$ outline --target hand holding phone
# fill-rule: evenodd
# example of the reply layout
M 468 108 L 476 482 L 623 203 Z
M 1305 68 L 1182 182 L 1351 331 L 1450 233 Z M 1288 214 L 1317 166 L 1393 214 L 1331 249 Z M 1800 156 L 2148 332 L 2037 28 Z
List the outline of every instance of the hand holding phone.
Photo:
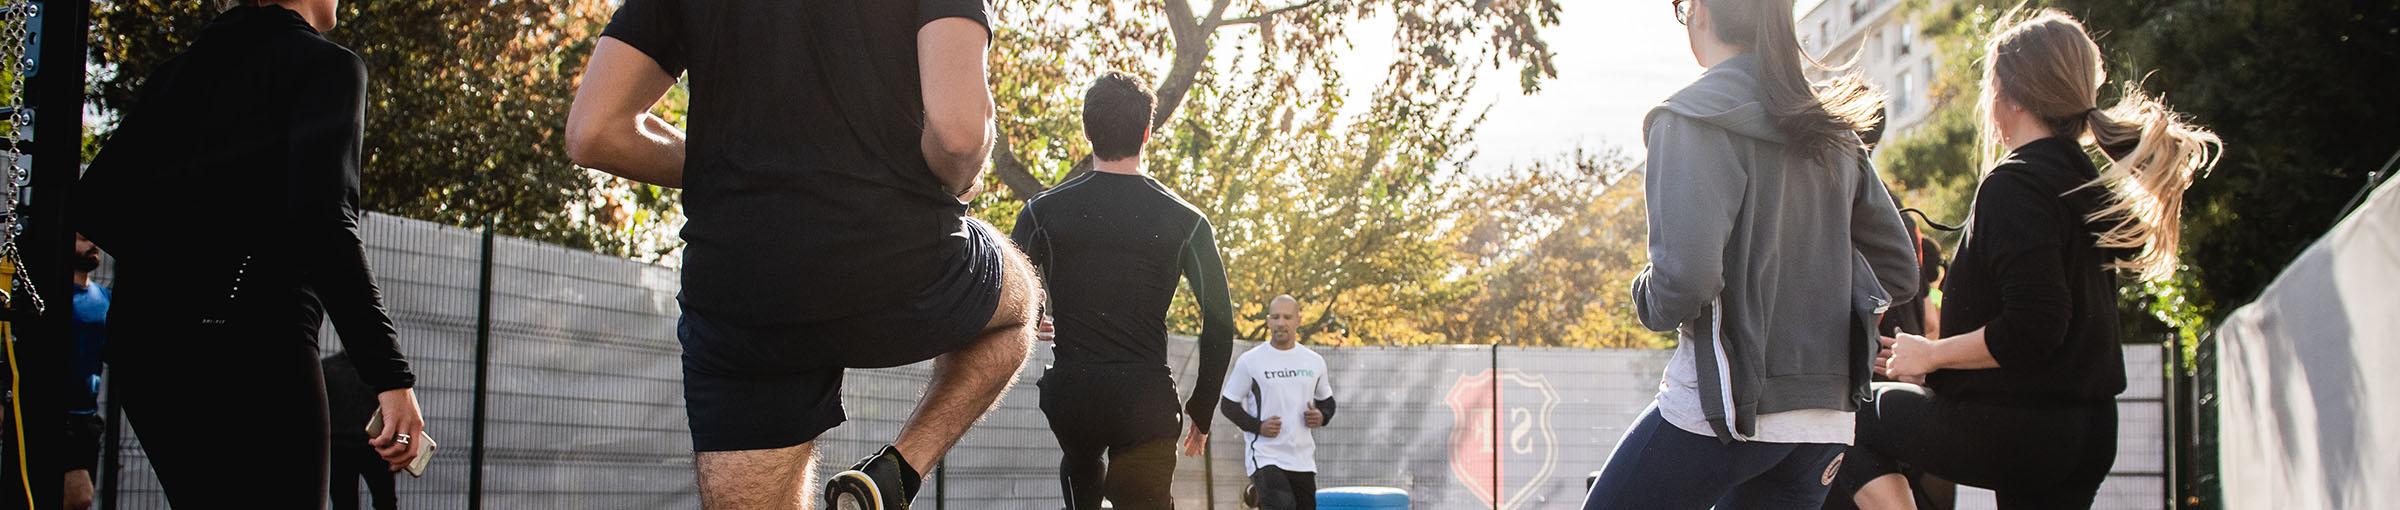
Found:
M 365 428 L 367 434 L 376 441 L 389 441 L 395 445 L 405 445 L 410 451 L 406 464 L 397 468 L 406 470 L 412 477 L 421 477 L 428 466 L 431 458 L 438 448 L 438 444 L 420 428 L 417 432 L 402 440 L 396 431 L 394 437 L 383 438 L 384 427 L 383 411 L 380 407 L 371 417 Z

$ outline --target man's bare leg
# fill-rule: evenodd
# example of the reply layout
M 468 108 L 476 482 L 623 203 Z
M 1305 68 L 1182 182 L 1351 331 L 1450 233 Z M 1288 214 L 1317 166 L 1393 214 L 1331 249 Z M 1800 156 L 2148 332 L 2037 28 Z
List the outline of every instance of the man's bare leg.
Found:
M 1042 293 L 1030 263 L 1017 248 L 1003 240 L 1003 286 L 1000 302 L 986 328 L 968 348 L 935 357 L 934 369 L 925 392 L 893 445 L 921 477 L 927 474 L 970 427 L 993 409 L 1016 379 L 1034 342 L 1034 317 Z
M 704 508 L 711 510 L 785 510 L 810 507 L 815 498 L 808 497 L 815 487 L 813 478 L 817 455 L 811 442 L 795 446 L 773 449 L 697 453 L 695 463 Z

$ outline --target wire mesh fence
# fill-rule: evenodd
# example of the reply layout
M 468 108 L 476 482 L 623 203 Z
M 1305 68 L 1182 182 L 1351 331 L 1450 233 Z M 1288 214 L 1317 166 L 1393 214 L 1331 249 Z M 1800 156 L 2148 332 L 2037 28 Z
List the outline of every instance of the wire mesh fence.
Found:
M 479 231 L 375 214 L 363 226 L 369 257 L 418 379 L 417 391 L 432 435 L 445 445 L 424 477 L 398 482 L 402 507 L 428 509 L 699 508 L 680 381 L 675 269 L 503 237 L 488 239 Z M 1335 418 L 1318 432 L 1319 487 L 1376 486 L 1407 490 L 1417 508 L 1568 509 L 1579 505 L 1588 474 L 1602 467 L 1626 427 L 1650 403 L 1668 352 L 1655 351 L 1473 346 L 1320 348 L 1341 405 Z M 1001 406 L 959 442 L 915 503 L 923 509 L 1048 509 L 1061 507 L 1057 444 L 1040 409 L 1036 382 L 1052 357 L 1041 346 Z M 2103 488 L 2098 508 L 2158 508 L 2165 500 L 2162 350 L 2154 345 L 2127 345 L 2130 390 L 2122 397 L 2118 471 Z M 929 363 L 891 369 L 850 371 L 843 392 L 848 422 L 818 439 L 821 477 L 893 439 L 927 380 Z M 1173 493 L 1180 508 L 1238 508 L 1245 485 L 1241 434 L 1230 424 L 1218 419 L 1205 457 L 1179 459 Z M 120 426 L 116 444 L 121 468 L 101 499 L 106 509 L 166 508 L 129 427 Z M 1170 340 L 1170 366 L 1179 374 L 1195 367 L 1191 338 Z M 480 456 L 476 452 L 477 396 L 482 397 Z M 328 328 L 326 353 L 340 350 Z M 1179 376 L 1180 391 L 1190 392 L 1190 378 Z

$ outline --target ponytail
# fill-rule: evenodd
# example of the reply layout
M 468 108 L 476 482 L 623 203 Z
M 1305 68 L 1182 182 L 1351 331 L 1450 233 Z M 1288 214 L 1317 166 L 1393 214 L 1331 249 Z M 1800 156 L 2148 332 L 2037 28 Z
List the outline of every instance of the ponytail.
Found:
M 2129 86 L 2122 100 L 2114 108 L 2089 110 L 2087 122 L 2092 142 L 2109 160 L 2095 180 L 2085 186 L 2106 188 L 2115 199 L 2086 219 L 2097 221 L 2114 221 L 2115 225 L 2098 236 L 2098 247 L 2136 250 L 2132 257 L 2117 260 L 2110 266 L 2136 272 L 2142 280 L 2157 281 L 2172 276 L 2177 264 L 2183 192 L 2217 163 L 2222 151 L 2222 142 L 2211 130 L 2193 124 L 2158 100 Z
M 2108 191 L 2110 200 L 2085 220 L 2111 224 L 2095 241 L 2097 246 L 2132 253 L 2109 264 L 2113 268 L 2134 271 L 2142 280 L 2157 281 L 2171 276 L 2177 267 L 2182 192 L 2217 163 L 2223 144 L 2216 134 L 2197 125 L 2129 82 L 2117 106 L 2097 108 L 2099 91 L 2107 81 L 2100 50 L 2081 23 L 2058 9 L 2014 10 L 2002 16 L 2002 27 L 1987 50 L 1983 107 L 1987 128 L 1983 143 L 1986 159 L 1997 160 L 1996 130 L 1991 129 L 1993 97 L 2002 96 L 2035 115 L 2053 135 L 2084 140 L 2098 148 L 2108 161 L 2095 179 L 2076 189 L 2099 188 Z

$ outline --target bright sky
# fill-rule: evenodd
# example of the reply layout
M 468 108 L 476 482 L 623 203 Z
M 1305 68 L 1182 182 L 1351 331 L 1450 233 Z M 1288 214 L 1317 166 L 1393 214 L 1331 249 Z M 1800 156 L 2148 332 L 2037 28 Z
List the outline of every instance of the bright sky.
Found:
M 1675 23 L 1667 1 L 1567 2 L 1560 25 L 1543 32 L 1557 56 L 1558 76 L 1544 83 L 1541 91 L 1531 95 L 1521 93 L 1513 68 L 1485 71 L 1478 94 L 1490 100 L 1492 109 L 1478 136 L 1479 156 L 1474 165 L 1478 171 L 1493 171 L 1570 152 L 1579 147 L 1596 150 L 1613 145 L 1637 153 L 1641 148 L 1642 118 L 1653 107 L 1704 71 L 1692 58 L 1682 25 Z
M 1558 76 L 1545 82 L 1541 91 L 1531 95 L 1520 93 L 1514 66 L 1484 71 L 1477 94 L 1492 107 L 1476 141 L 1481 153 L 1473 165 L 1478 172 L 1495 172 L 1537 160 L 1555 157 L 1580 147 L 1596 150 L 1615 145 L 1640 158 L 1642 118 L 1654 106 L 1703 72 L 1693 59 L 1682 26 L 1674 22 L 1670 5 L 1666 0 L 1567 1 L 1560 25 L 1543 32 L 1557 56 Z M 1343 63 L 1349 76 L 1378 76 L 1390 57 L 1389 24 L 1353 32 L 1356 51 Z M 1794 14 L 1803 14 L 1822 0 L 1799 0 Z

